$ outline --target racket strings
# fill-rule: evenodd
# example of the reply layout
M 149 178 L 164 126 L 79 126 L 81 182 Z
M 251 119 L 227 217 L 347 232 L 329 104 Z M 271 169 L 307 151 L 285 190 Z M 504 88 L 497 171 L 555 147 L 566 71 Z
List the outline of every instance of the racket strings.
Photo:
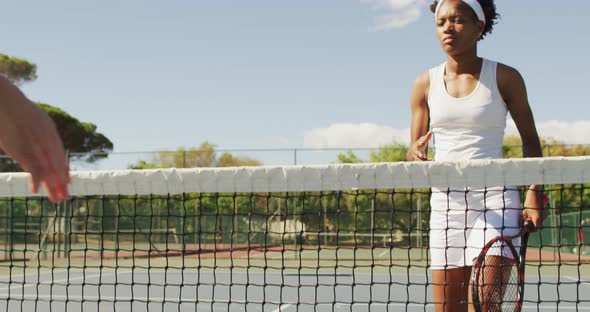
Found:
M 486 256 L 482 264 L 478 282 L 478 294 L 482 309 L 482 311 L 490 312 L 501 311 L 514 311 L 517 304 L 518 296 L 518 287 L 519 283 L 517 262 L 509 257 L 493 256 Z

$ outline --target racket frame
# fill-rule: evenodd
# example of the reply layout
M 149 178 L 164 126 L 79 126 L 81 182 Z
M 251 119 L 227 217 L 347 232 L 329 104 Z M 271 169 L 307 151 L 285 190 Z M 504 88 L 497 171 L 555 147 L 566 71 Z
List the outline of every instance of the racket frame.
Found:
M 488 252 L 492 246 L 498 242 L 503 241 L 508 246 L 511 253 L 517 269 L 517 279 L 518 277 L 517 294 L 514 312 L 521 312 L 524 295 L 524 285 L 526 253 L 526 248 L 528 240 L 529 231 L 525 230 L 516 235 L 512 236 L 501 235 L 494 238 L 484 245 L 473 266 L 472 283 L 472 298 L 474 307 L 476 312 L 482 312 L 482 306 L 479 297 L 478 287 L 482 265 Z M 520 236 L 521 236 L 521 240 L 520 253 L 517 254 L 516 249 L 512 243 L 512 240 Z

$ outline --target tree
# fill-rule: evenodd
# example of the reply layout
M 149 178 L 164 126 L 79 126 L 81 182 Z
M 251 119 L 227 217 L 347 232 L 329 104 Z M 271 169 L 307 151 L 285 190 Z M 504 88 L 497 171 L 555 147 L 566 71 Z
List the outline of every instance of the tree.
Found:
M 131 169 L 143 169 L 166 168 L 181 168 L 204 167 L 217 167 L 240 166 L 258 166 L 263 164 L 258 160 L 246 157 L 237 157 L 228 152 L 223 153 L 218 159 L 215 149 L 215 145 L 205 141 L 197 148 L 186 149 L 182 146 L 175 151 L 162 151 L 157 153 L 151 161 L 140 160 L 137 164 L 133 164 L 128 167 Z
M 557 140 L 549 138 L 541 138 L 541 143 L 543 156 L 579 156 L 590 155 L 590 146 L 586 145 L 567 145 Z M 519 136 L 512 135 L 504 138 L 502 150 L 504 158 L 522 158 L 522 142 Z
M 113 143 L 106 137 L 102 134 L 96 131 L 97 127 L 93 123 L 82 122 L 60 109 L 50 105 L 42 103 L 35 103 L 52 118 L 56 125 L 57 130 L 64 144 L 64 148 L 70 153 L 71 157 L 75 161 L 79 161 L 92 162 L 107 157 L 109 152 L 113 150 Z M 0 54 L 0 74 L 5 76 L 8 80 L 17 85 L 37 79 L 36 65 L 23 59 L 8 56 L 4 54 Z M 3 153 L 0 152 L 0 171 L 21 171 L 21 168 L 13 161 L 7 157 L 2 157 Z
M 0 74 L 4 75 L 8 80 L 17 85 L 24 83 L 22 82 L 32 81 L 37 78 L 37 72 L 36 74 L 37 66 L 31 63 L 24 59 L 17 58 L 5 55 L 6 54 L 0 54 Z
M 521 140 L 519 136 L 511 135 L 510 136 L 506 136 L 503 141 L 502 150 L 504 159 L 505 158 L 521 158 L 522 156 L 522 144 Z
M 394 143 L 382 146 L 376 151 L 370 151 L 370 157 L 369 162 L 394 162 L 405 161 L 408 150 L 408 147 L 405 145 L 394 142 Z
M 219 158 L 217 161 L 217 167 L 225 167 L 248 166 L 260 166 L 261 164 L 259 161 L 251 158 L 245 157 L 237 157 L 228 152 L 224 152 Z
M 186 149 L 182 146 L 175 151 L 162 151 L 157 154 L 149 165 L 156 168 L 166 168 L 171 167 L 175 168 L 198 167 L 210 167 L 214 166 L 215 156 L 215 152 L 214 145 L 204 141 L 198 148 L 194 148 Z
M 379 147 L 377 151 L 371 151 L 370 153 L 368 162 L 397 162 L 406 160 L 406 155 L 408 151 L 408 147 L 406 145 L 394 142 L 394 143 L 389 144 Z M 337 156 L 340 163 L 361 163 L 365 161 L 357 156 L 349 149 L 345 154 L 341 153 Z
M 348 150 L 346 153 L 346 154 L 341 153 L 337 156 L 340 163 L 360 163 L 364 162 L 364 161 L 356 156 L 352 151 L 353 150 Z
M 87 162 L 93 162 L 99 159 L 106 158 L 113 148 L 113 144 L 106 136 L 96 131 L 98 127 L 94 124 L 86 122 L 82 122 L 60 109 L 47 104 L 37 103 L 37 105 L 47 113 L 54 121 L 65 148 L 70 154 L 70 158 L 76 160 L 83 160 Z

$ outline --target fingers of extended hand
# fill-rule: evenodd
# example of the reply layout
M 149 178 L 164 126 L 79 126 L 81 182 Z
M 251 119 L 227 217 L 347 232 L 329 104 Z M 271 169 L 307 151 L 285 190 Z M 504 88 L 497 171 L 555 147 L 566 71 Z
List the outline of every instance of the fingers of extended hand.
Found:
M 421 160 L 423 161 L 428 160 L 426 154 L 424 152 L 420 151 L 419 150 L 416 154 L 416 158 L 417 160 Z
M 31 174 L 31 184 L 33 192 L 39 192 L 39 185 L 43 185 L 51 202 L 57 202 L 68 198 L 68 194 L 67 185 L 70 181 L 68 161 L 64 151 L 62 142 L 57 133 L 54 123 L 48 116 L 41 112 L 36 118 L 40 127 L 34 127 L 28 138 L 27 144 L 24 144 L 21 159 L 19 159 L 23 168 Z
M 58 145 L 46 146 L 45 153 L 48 157 L 46 162 L 44 163 L 45 167 L 43 168 L 41 176 L 39 177 L 46 189 L 49 197 L 51 201 L 55 202 L 68 199 L 69 196 L 67 186 L 70 182 L 69 167 L 67 163 L 67 159 L 60 144 Z
M 425 161 L 423 160 L 427 160 L 427 157 L 425 153 L 421 150 L 414 146 L 410 151 L 411 158 L 410 159 L 415 161 L 420 160 Z
M 422 146 L 421 147 L 425 146 L 432 137 L 432 131 L 427 132 L 424 136 L 420 137 L 417 141 L 418 145 Z
M 68 194 L 67 186 L 70 182 L 69 166 L 67 157 L 64 151 L 63 146 L 56 132 L 53 135 L 53 144 L 49 145 L 45 147 L 45 152 L 48 156 L 48 173 L 49 181 L 54 184 L 56 194 L 60 200 L 67 199 L 69 195 Z
M 69 177 L 69 172 L 66 166 L 61 166 L 60 168 L 54 167 L 49 161 L 43 162 L 42 166 L 37 168 L 36 171 L 31 171 L 32 184 L 36 187 L 33 191 L 38 191 L 38 186 L 42 184 L 47 193 L 47 195 L 52 202 L 57 202 L 68 199 L 69 196 L 67 186 L 70 180 Z

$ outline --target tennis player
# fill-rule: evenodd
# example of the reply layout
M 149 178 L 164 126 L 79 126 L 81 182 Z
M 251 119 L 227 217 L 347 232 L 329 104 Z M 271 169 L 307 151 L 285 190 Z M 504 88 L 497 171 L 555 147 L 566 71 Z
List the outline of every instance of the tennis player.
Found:
M 34 193 L 38 192 L 40 185 L 44 186 L 51 201 L 56 202 L 67 199 L 69 195 L 67 186 L 70 181 L 68 161 L 64 151 L 63 144 L 57 132 L 55 125 L 49 116 L 26 98 L 21 91 L 4 77 L 0 75 L 0 147 L 5 153 L 16 161 L 23 169 L 31 174 L 31 186 Z
M 524 157 L 542 157 L 541 148 L 533 117 L 528 101 L 524 80 L 516 69 L 478 56 L 477 43 L 491 33 L 498 17 L 493 0 L 443 0 L 432 4 L 431 9 L 435 14 L 436 33 L 446 57 L 446 62 L 422 74 L 415 80 L 411 94 L 411 146 L 406 158 L 413 161 L 427 161 L 427 144 L 433 140 L 435 161 L 502 158 L 502 145 L 508 111 L 516 125 L 522 140 Z M 433 189 L 431 198 L 430 245 L 435 307 L 435 311 L 471 311 L 469 281 L 473 262 L 486 242 L 499 234 L 508 235 L 517 234 L 523 217 L 531 218 L 536 227 L 540 227 L 542 220 L 539 197 L 541 186 L 531 185 L 522 210 L 518 192 L 507 187 L 488 188 L 483 190 L 463 189 Z

